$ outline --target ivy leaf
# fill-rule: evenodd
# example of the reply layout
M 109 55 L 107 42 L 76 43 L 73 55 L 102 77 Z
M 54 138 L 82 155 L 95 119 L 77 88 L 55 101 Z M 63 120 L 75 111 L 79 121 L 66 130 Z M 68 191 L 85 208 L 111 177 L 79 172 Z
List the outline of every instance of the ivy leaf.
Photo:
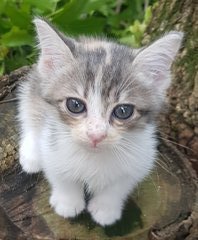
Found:
M 73 20 L 72 22 L 68 23 L 61 27 L 62 30 L 68 34 L 74 35 L 83 34 L 97 34 L 102 32 L 105 24 L 105 19 L 101 18 L 92 17 L 90 18 Z
M 5 14 L 6 14 L 8 18 L 14 26 L 18 26 L 19 28 L 26 29 L 28 28 L 31 21 L 31 15 L 26 12 L 25 12 L 18 8 L 16 4 L 13 4 L 10 0 L 5 7 L 4 15 Z
M 25 3 L 30 5 L 36 8 L 34 9 L 38 14 L 38 9 L 39 11 L 39 12 L 43 14 L 50 13 L 54 11 L 55 11 L 57 4 L 60 0 L 26 0 Z
M 4 46 L 11 47 L 16 47 L 26 45 L 33 45 L 33 43 L 32 36 L 25 30 L 19 29 L 18 27 L 14 26 L 13 26 L 9 32 L 2 35 L 1 38 L 1 42 Z

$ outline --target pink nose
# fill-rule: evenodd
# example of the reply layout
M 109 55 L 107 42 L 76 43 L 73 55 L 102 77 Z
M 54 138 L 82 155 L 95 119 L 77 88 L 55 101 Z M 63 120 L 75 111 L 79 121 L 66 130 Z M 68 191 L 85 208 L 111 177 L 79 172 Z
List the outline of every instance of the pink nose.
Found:
M 88 132 L 87 134 L 88 136 L 91 141 L 92 146 L 95 147 L 96 147 L 96 145 L 106 138 L 106 133 L 96 133 L 98 134 L 94 133 L 90 133 Z

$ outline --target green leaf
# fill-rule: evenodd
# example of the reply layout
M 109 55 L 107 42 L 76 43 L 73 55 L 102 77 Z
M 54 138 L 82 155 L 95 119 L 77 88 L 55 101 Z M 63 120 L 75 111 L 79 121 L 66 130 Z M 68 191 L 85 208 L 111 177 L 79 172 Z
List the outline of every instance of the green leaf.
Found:
M 57 4 L 60 0 L 26 0 L 25 2 L 30 5 L 34 7 L 35 8 L 34 11 L 39 11 L 39 12 L 44 14 L 49 13 L 55 11 Z
M 7 0 L 1 0 L 0 3 L 0 14 L 3 13 L 6 5 Z
M 31 18 L 30 13 L 24 12 L 19 8 L 16 6 L 18 5 L 11 2 L 8 2 L 5 8 L 5 13 L 12 23 L 12 25 L 18 26 L 19 28 L 26 29 L 29 27 L 31 20 Z
M 95 11 L 100 11 L 100 8 L 101 10 L 104 6 L 104 5 L 108 6 L 108 1 L 109 3 L 112 1 L 102 0 L 91 0 L 87 1 L 83 1 L 87 3 L 84 3 L 83 12 L 85 13 L 89 13 Z
M 84 4 L 84 0 L 71 0 L 63 6 L 60 11 L 59 10 L 55 16 L 54 14 L 53 21 L 54 22 L 60 25 L 67 24 L 75 20 L 80 18 L 80 17 L 83 12 Z
M 73 22 L 74 20 L 86 18 L 87 14 L 91 14 L 95 11 L 97 10 L 97 11 L 101 8 L 106 4 L 107 4 L 107 0 L 71 0 L 65 4 L 61 9 L 54 14 L 53 21 L 59 24 L 59 25 L 63 25 L 65 23 Z
M 10 48 L 8 55 L 8 57 L 6 57 L 4 61 L 5 65 L 5 72 L 7 73 L 11 71 L 20 67 L 21 66 L 28 65 L 32 63 L 30 58 L 28 54 L 34 50 L 30 47 L 28 46 L 24 46 L 22 47 L 18 47 Z
M 79 20 L 78 19 L 71 22 L 65 24 L 62 28 L 67 34 L 75 35 L 80 34 L 97 34 L 102 32 L 105 24 L 105 19 L 101 18 L 100 18 L 90 17 L 92 18 Z
M 7 47 L 0 45 L 0 61 L 4 60 L 4 59 L 7 55 L 9 51 Z
M 9 47 L 13 47 L 27 45 L 33 45 L 33 42 L 32 37 L 26 30 L 22 30 L 15 26 L 13 26 L 11 30 L 7 33 L 3 34 L 1 37 L 1 43 L 5 46 Z
M 11 29 L 12 25 L 12 24 L 9 19 L 5 18 L 4 20 L 4 18 L 0 18 L 0 35 L 1 35 L 7 32 Z
M 130 35 L 123 37 L 119 39 L 120 43 L 128 45 L 132 47 L 139 47 L 139 45 L 138 45 L 134 35 L 130 34 Z
M 0 62 L 0 76 L 3 76 L 5 71 L 5 66 L 4 62 Z
M 151 19 L 152 15 L 152 13 L 151 6 L 150 6 L 146 8 L 144 19 L 145 24 L 147 24 L 148 25 Z

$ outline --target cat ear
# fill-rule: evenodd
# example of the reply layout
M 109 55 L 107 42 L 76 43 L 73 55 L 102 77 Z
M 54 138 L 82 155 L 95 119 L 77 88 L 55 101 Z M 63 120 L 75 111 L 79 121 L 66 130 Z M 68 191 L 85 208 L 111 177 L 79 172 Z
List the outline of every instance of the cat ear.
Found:
M 140 51 L 137 55 L 133 62 L 133 66 L 135 71 L 135 75 L 142 81 L 144 82 L 144 85 L 147 85 L 155 89 L 161 93 L 165 93 L 166 89 L 170 86 L 170 71 L 171 65 L 180 47 L 184 33 L 180 32 L 172 31 L 155 42 L 149 46 Z
M 64 40 L 61 38 L 61 34 L 59 34 L 45 21 L 39 18 L 35 18 L 34 21 L 33 21 L 36 27 L 37 34 L 39 42 L 39 46 L 41 51 L 39 58 L 38 67 L 38 69 L 40 73 L 45 75 L 46 76 L 50 76 L 50 74 L 54 73 L 54 70 L 58 71 L 59 70 L 64 66 L 65 66 L 71 63 L 74 59 L 71 51 Z

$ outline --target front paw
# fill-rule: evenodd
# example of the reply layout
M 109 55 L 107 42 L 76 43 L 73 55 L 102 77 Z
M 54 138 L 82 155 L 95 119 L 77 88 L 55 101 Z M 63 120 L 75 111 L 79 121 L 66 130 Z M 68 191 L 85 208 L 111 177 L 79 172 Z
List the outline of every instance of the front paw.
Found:
M 80 199 L 72 198 L 71 196 L 63 195 L 59 193 L 52 193 L 51 197 L 50 198 L 50 204 L 54 209 L 57 214 L 65 218 L 72 217 L 74 217 L 83 211 L 85 207 L 85 204 L 84 199 L 78 198 Z
M 19 152 L 19 161 L 21 165 L 23 170 L 28 173 L 36 173 L 40 171 L 41 171 L 40 157 L 38 151 L 38 150 L 35 145 L 34 140 L 28 136 L 22 141 L 21 146 Z
M 41 167 L 40 162 L 38 156 L 37 156 L 34 154 L 29 154 L 32 152 L 27 152 L 26 150 L 22 149 L 20 150 L 19 159 L 20 164 L 22 167 L 23 171 L 27 172 L 28 173 L 36 173 L 40 171 L 41 171 Z
M 23 171 L 24 171 L 28 173 L 36 173 L 40 171 L 41 171 L 41 167 L 39 161 L 33 158 L 30 158 L 23 155 L 20 155 L 19 161 L 21 166 L 22 166 Z
M 113 224 L 115 221 L 120 219 L 121 217 L 122 210 L 121 206 L 116 206 L 113 202 L 111 203 L 112 204 L 103 202 L 96 198 L 91 200 L 88 206 L 88 210 L 92 216 L 95 221 L 96 222 L 103 226 Z

